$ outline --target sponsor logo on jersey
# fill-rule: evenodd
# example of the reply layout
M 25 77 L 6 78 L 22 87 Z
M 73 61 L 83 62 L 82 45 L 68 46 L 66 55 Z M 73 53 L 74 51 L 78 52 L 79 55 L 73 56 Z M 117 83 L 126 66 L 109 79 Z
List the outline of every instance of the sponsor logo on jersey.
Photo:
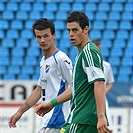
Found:
M 70 61 L 67 60 L 63 61 L 70 65 Z

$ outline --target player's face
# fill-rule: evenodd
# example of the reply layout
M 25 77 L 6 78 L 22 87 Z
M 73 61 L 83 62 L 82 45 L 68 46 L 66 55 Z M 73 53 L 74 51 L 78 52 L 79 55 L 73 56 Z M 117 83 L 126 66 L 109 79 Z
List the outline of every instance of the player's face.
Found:
M 37 29 L 34 30 L 36 37 L 36 39 L 40 47 L 43 51 L 47 51 L 54 43 L 55 34 L 53 35 L 52 36 L 51 32 L 49 28 L 48 29 L 42 30 L 35 30 Z
M 86 29 L 83 30 L 78 23 L 74 22 L 70 22 L 72 23 L 67 23 L 67 28 L 70 38 L 70 40 L 73 46 L 82 47 L 83 44 L 84 46 L 84 41 L 86 37 L 86 33 L 89 31 L 86 32 Z

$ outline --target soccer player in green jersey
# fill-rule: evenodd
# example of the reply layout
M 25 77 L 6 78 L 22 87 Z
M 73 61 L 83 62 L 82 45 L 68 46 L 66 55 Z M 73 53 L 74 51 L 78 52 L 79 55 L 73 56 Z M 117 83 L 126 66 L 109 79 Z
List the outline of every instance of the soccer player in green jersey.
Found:
M 71 89 L 67 89 L 66 92 L 65 92 L 56 98 L 47 103 L 41 104 L 36 108 L 36 112 L 37 114 L 42 116 L 44 115 L 55 106 L 68 100 L 71 98 L 71 112 L 66 123 L 65 124 L 62 128 L 60 132 L 61 133 L 110 133 L 110 130 L 108 128 L 108 121 L 106 116 L 105 105 L 105 97 L 104 80 L 105 80 L 103 72 L 103 62 L 100 50 L 98 49 L 96 45 L 92 43 L 88 35 L 89 31 L 89 20 L 87 16 L 86 16 L 84 12 L 77 11 L 73 11 L 68 15 L 67 20 L 67 28 L 70 38 L 72 45 L 77 47 L 79 52 L 76 58 L 74 67 L 73 72 L 73 81 L 72 94 L 70 93 Z

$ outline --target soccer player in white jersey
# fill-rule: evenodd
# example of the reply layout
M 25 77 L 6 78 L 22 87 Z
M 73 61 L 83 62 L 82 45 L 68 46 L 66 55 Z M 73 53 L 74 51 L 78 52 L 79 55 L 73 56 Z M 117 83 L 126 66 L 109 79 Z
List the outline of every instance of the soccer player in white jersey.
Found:
M 40 65 L 40 75 L 37 86 L 30 96 L 29 96 L 25 102 L 18 110 L 15 114 L 10 117 L 9 124 L 10 127 L 16 127 L 16 122 L 21 118 L 23 113 L 25 112 L 34 105 L 41 99 L 43 103 L 46 102 L 50 101 L 55 97 L 56 97 L 62 93 L 69 87 L 71 88 L 72 84 L 72 63 L 69 57 L 63 52 L 59 50 L 56 46 L 54 42 L 56 36 L 54 24 L 49 20 L 45 18 L 44 19 L 40 19 L 36 21 L 33 25 L 33 32 L 40 47 L 44 55 L 41 60 Z M 69 114 L 70 103 L 69 101 L 55 107 L 48 113 L 43 118 L 42 116 L 40 131 L 39 129 L 38 133 L 59 133 L 61 127 L 62 127 L 66 120 Z M 71 91 L 68 92 L 71 93 Z
M 72 98 L 70 93 L 70 96 L 67 90 L 59 96 L 54 99 L 50 102 L 44 103 L 45 104 L 40 104 L 36 109 L 36 113 L 43 116 L 53 107 L 57 105 L 70 99 L 71 96 L 71 111 L 66 123 L 64 125 L 61 129 L 60 133 L 111 133 L 108 127 L 108 121 L 106 115 L 105 101 L 105 97 L 104 80 L 105 80 L 103 70 L 103 65 L 102 56 L 100 51 L 95 44 L 92 43 L 88 35 L 89 31 L 89 22 L 88 18 L 85 14 L 84 12 L 77 11 L 73 11 L 68 15 L 67 20 L 67 28 L 70 38 L 72 45 L 77 47 L 79 52 L 76 58 L 73 71 L 73 77 Z
M 103 61 L 104 70 L 105 82 L 105 91 L 106 93 L 109 92 L 112 88 L 114 82 L 114 78 L 112 70 L 112 68 L 109 62 L 105 61 Z M 106 105 L 107 115 L 109 124 L 109 128 L 113 133 L 113 123 L 109 109 L 108 101 L 106 98 Z M 102 46 L 100 41 L 98 40 L 94 40 L 92 41 L 100 50 L 101 52 L 102 50 Z

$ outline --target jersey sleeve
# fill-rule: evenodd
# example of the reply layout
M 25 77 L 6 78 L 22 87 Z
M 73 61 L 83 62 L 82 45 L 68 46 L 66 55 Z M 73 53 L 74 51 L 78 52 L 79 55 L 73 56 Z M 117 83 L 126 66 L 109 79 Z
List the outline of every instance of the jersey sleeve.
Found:
M 60 59 L 58 63 L 60 63 L 58 65 L 64 80 L 65 80 L 69 83 L 68 84 L 72 86 L 72 68 L 73 70 L 72 62 L 69 57 L 65 56 L 61 58 Z
M 94 83 L 96 81 L 101 80 L 105 81 L 103 70 L 102 56 L 101 55 L 99 51 L 95 49 L 93 49 L 87 48 L 89 49 L 85 49 L 83 53 L 82 64 L 84 70 L 87 75 L 88 79 L 89 84 L 90 83 Z

